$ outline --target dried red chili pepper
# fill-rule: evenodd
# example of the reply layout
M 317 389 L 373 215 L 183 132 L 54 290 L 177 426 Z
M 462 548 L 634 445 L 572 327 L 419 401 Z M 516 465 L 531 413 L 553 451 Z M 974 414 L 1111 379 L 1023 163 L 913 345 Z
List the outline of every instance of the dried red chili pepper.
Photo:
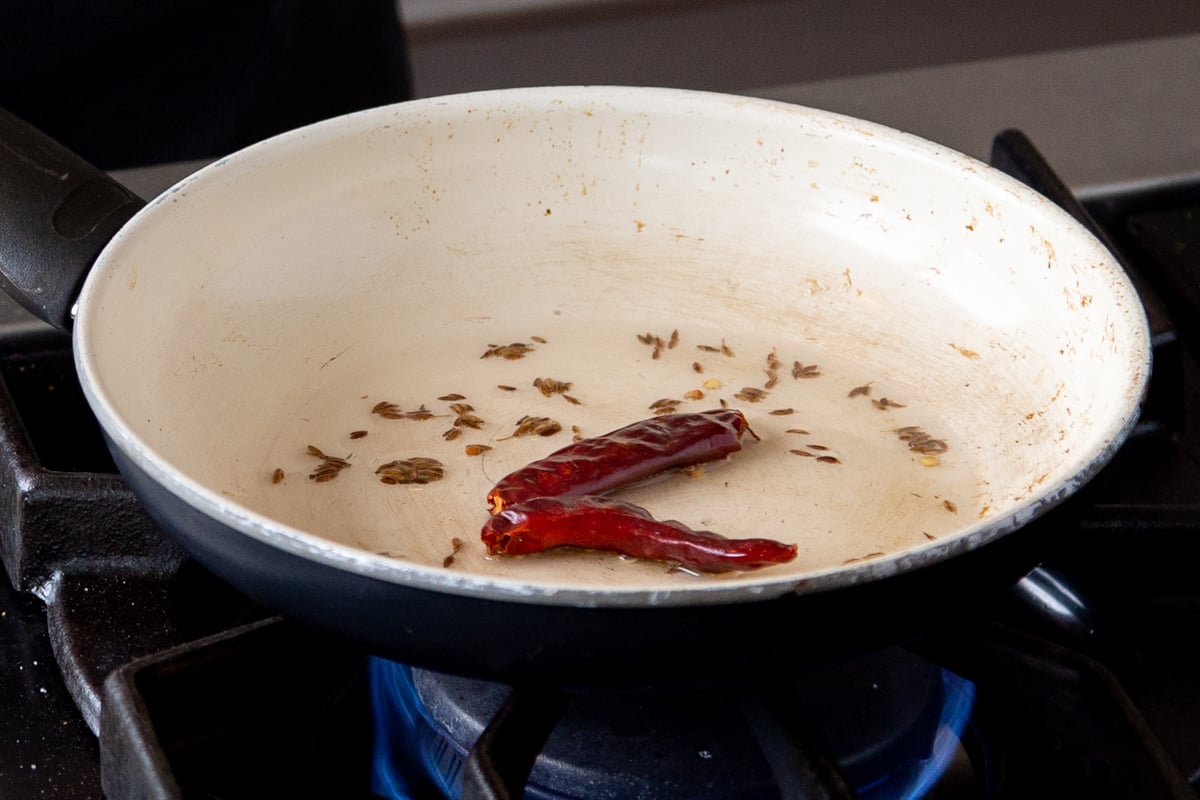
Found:
M 708 531 L 696 531 L 676 521 L 657 521 L 643 508 L 614 498 L 591 496 L 536 498 L 507 508 L 489 518 L 483 527 L 481 537 L 490 555 L 523 555 L 566 546 L 617 552 L 633 557 L 677 563 L 702 572 L 722 572 L 757 569 L 790 561 L 797 555 L 797 546 L 763 538 L 729 539 Z
M 744 415 L 735 409 L 719 409 L 704 412 L 663 415 L 640 421 L 603 435 L 586 438 L 571 444 L 502 478 L 486 496 L 493 515 L 511 504 L 522 503 L 534 498 L 600 494 L 669 469 L 717 460 L 739 450 L 741 435 L 750 429 Z

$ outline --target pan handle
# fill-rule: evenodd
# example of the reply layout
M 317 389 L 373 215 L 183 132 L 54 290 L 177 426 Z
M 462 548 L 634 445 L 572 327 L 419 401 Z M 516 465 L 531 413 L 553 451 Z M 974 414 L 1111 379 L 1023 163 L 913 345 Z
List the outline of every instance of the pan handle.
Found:
M 36 316 L 58 328 L 69 330 L 73 321 L 73 308 L 87 272 L 108 241 L 146 203 L 106 174 L 20 118 L 0 108 L 0 230 L 0 288 Z

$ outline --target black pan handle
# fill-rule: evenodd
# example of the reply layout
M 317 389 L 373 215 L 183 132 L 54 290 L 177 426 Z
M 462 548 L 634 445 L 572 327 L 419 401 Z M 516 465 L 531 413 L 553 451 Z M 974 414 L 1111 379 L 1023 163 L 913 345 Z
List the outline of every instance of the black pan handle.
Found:
M 35 127 L 0 108 L 0 287 L 29 311 L 54 326 L 69 331 L 73 321 L 72 311 L 84 278 L 99 254 L 112 237 L 145 203 L 133 193 Z

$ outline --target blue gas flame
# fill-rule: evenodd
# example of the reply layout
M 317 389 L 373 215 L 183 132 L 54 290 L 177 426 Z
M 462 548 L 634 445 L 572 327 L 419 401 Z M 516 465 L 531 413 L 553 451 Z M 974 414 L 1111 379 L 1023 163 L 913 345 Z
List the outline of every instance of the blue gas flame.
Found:
M 462 769 L 468 754 L 440 734 L 428 720 L 415 688 L 411 667 L 372 657 L 368 667 L 372 693 L 375 732 L 372 792 L 385 800 L 415 800 L 435 791 L 448 798 L 457 797 L 461 790 Z M 944 773 L 954 757 L 974 703 L 975 684 L 943 668 L 942 673 L 944 699 L 934 740 L 928 757 L 903 766 L 865 786 L 854 787 L 862 800 L 918 800 L 926 795 Z M 414 791 L 414 786 L 423 787 L 420 793 Z

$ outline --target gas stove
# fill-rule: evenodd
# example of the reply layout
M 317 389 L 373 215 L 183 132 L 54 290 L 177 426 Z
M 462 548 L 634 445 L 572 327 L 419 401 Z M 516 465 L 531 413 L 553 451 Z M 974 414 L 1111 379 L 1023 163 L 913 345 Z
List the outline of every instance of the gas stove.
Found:
M 0 589 L 0 714 L 0 796 L 85 798 L 310 796 L 353 798 L 668 798 L 672 797 L 969 798 L 1072 796 L 1200 799 L 1200 690 L 1189 633 L 1200 623 L 1200 584 L 1193 578 L 1200 544 L 1200 372 L 1195 354 L 1200 328 L 1200 183 L 1152 185 L 1075 199 L 1021 133 L 1007 130 L 996 137 L 992 163 L 1036 187 L 1079 217 L 1119 254 L 1140 290 L 1151 324 L 1156 368 L 1138 430 L 1116 458 L 1077 498 L 1078 512 L 1048 539 L 1044 560 L 1021 581 L 901 645 L 813 666 L 782 678 L 583 690 L 552 686 L 507 686 L 385 661 L 297 626 L 222 585 L 161 535 L 117 475 L 74 377 L 69 337 L 38 326 L 13 326 L 0 332 L 0 549 L 9 580 Z M 737 647 L 736 636 L 713 645 Z

